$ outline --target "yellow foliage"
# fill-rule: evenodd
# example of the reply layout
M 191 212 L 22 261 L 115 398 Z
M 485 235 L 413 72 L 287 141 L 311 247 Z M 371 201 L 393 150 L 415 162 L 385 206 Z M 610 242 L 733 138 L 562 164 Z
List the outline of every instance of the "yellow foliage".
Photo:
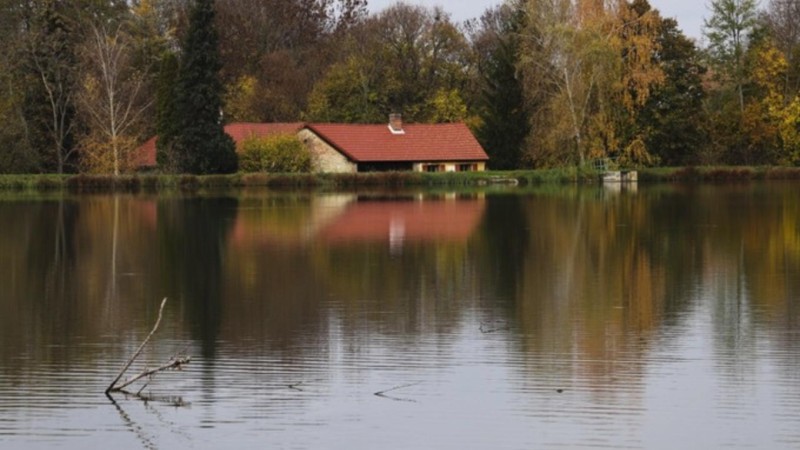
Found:
M 248 75 L 244 75 L 237 80 L 233 85 L 229 87 L 225 99 L 225 108 L 226 120 L 234 122 L 258 122 L 260 119 L 256 107 L 258 98 L 259 84 L 258 80 L 254 76 Z
M 652 166 L 658 164 L 658 158 L 648 152 L 646 145 L 641 137 L 637 137 L 625 148 L 618 159 L 618 163 L 621 167 L 632 168 L 636 168 Z
M 764 90 L 766 94 L 745 109 L 745 128 L 756 135 L 751 138 L 757 142 L 766 140 L 764 134 L 765 130 L 776 135 L 779 139 L 781 148 L 777 156 L 777 163 L 790 165 L 800 162 L 800 133 L 797 128 L 800 123 L 800 98 L 795 94 L 786 95 L 783 84 L 788 68 L 788 64 L 784 56 L 774 45 L 771 41 L 767 40 L 757 48 L 753 73 L 753 80 L 757 86 Z M 765 123 L 759 124 L 755 122 L 760 120 Z
M 79 142 L 80 156 L 81 166 L 82 172 L 94 174 L 114 174 L 114 149 L 115 145 L 119 153 L 120 173 L 129 173 L 135 170 L 136 166 L 136 154 L 134 150 L 137 148 L 137 140 L 132 137 L 117 137 L 115 141 L 96 134 L 89 134 L 81 138 Z
M 432 114 L 432 122 L 437 123 L 448 123 L 464 121 L 468 115 L 468 109 L 457 89 L 445 90 L 447 89 L 440 89 L 435 94 L 431 102 Z

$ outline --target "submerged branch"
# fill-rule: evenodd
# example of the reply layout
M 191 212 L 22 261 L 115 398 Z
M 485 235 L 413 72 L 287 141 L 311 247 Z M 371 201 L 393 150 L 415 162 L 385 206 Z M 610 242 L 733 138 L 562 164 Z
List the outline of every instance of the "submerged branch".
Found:
M 115 386 L 111 391 L 119 391 L 129 386 L 139 380 L 143 378 L 151 376 L 159 372 L 169 370 L 181 370 L 183 366 L 191 361 L 191 357 L 173 357 L 165 364 L 157 368 L 142 371 L 141 373 L 126 381 L 118 386 Z
M 410 387 L 415 386 L 422 383 L 420 382 L 411 383 L 397 386 L 388 389 L 376 392 L 373 394 L 376 396 L 392 400 L 399 401 L 414 402 L 415 404 L 417 400 L 400 398 L 387 395 L 386 394 L 390 392 Z
M 154 369 L 146 369 L 132 378 L 120 384 L 118 384 L 129 368 L 140 355 L 151 338 L 157 330 L 162 319 L 163 311 L 167 298 L 165 297 L 162 301 L 159 310 L 157 319 L 152 329 L 133 355 L 126 363 L 112 383 L 106 389 L 105 394 L 107 395 L 111 392 L 119 392 L 124 390 L 128 386 L 141 379 L 155 375 L 156 373 L 168 370 L 179 370 L 191 361 L 191 357 L 184 357 L 174 356 L 166 363 L 161 366 Z

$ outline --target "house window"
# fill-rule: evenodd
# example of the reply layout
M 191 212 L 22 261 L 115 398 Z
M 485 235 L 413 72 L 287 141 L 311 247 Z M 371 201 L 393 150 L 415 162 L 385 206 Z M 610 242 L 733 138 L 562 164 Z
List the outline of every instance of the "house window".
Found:
M 476 171 L 477 169 L 477 165 L 475 164 L 460 164 L 456 167 L 459 172 L 468 171 Z
M 424 170 L 427 172 L 439 172 L 443 169 L 441 169 L 441 165 L 435 164 L 429 164 L 424 166 Z

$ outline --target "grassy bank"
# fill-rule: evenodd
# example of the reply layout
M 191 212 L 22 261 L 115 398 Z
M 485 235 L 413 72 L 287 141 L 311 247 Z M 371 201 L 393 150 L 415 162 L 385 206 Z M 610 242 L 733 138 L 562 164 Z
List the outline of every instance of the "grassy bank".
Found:
M 502 172 L 481 172 L 437 173 L 400 172 L 343 174 L 242 174 L 197 176 L 193 175 L 158 175 L 148 174 L 126 175 L 116 177 L 105 175 L 0 175 L 0 189 L 16 191 L 56 191 L 61 190 L 73 192 L 134 192 L 183 191 L 190 192 L 213 189 L 260 187 L 275 189 L 348 189 L 366 187 L 478 186 L 496 184 L 518 184 L 563 183 L 596 180 L 599 174 L 588 171 L 580 171 L 573 169 L 554 169 L 549 170 Z
M 761 180 L 800 180 L 800 167 L 762 167 L 740 166 L 706 166 L 702 167 L 662 168 L 651 168 L 639 170 L 638 176 L 639 182 L 735 182 Z
M 433 173 L 401 172 L 342 174 L 242 174 L 198 176 L 192 175 L 165 175 L 141 174 L 116 177 L 105 175 L 0 175 L 0 189 L 14 191 L 124 192 L 195 191 L 232 188 L 263 187 L 273 189 L 350 189 L 364 187 L 452 187 L 510 184 L 524 185 L 578 183 L 597 183 L 601 173 L 588 169 L 563 168 L 546 170 Z M 639 171 L 639 182 L 728 182 L 735 181 L 800 179 L 800 168 L 768 167 L 688 167 L 684 168 L 659 168 L 643 169 Z

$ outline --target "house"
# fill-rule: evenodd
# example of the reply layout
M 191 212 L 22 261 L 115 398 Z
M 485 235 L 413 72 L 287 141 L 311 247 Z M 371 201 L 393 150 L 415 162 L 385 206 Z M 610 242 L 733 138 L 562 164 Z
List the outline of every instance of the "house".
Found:
M 484 171 L 489 157 L 464 123 L 428 124 L 403 124 L 400 115 L 392 114 L 388 124 L 307 124 L 297 135 L 310 148 L 315 157 L 315 172 L 366 172 L 396 170 L 402 171 L 452 172 L 459 171 Z
M 400 114 L 391 114 L 389 124 L 275 123 L 234 123 L 225 126 L 225 131 L 238 143 L 252 136 L 261 137 L 279 134 L 296 134 L 313 154 L 312 171 L 326 173 L 345 173 L 387 171 L 417 171 L 436 172 L 485 171 L 488 156 L 466 125 L 462 123 L 430 124 L 403 124 Z M 156 138 L 152 138 L 140 147 L 140 167 L 152 167 L 156 166 L 155 147 Z

